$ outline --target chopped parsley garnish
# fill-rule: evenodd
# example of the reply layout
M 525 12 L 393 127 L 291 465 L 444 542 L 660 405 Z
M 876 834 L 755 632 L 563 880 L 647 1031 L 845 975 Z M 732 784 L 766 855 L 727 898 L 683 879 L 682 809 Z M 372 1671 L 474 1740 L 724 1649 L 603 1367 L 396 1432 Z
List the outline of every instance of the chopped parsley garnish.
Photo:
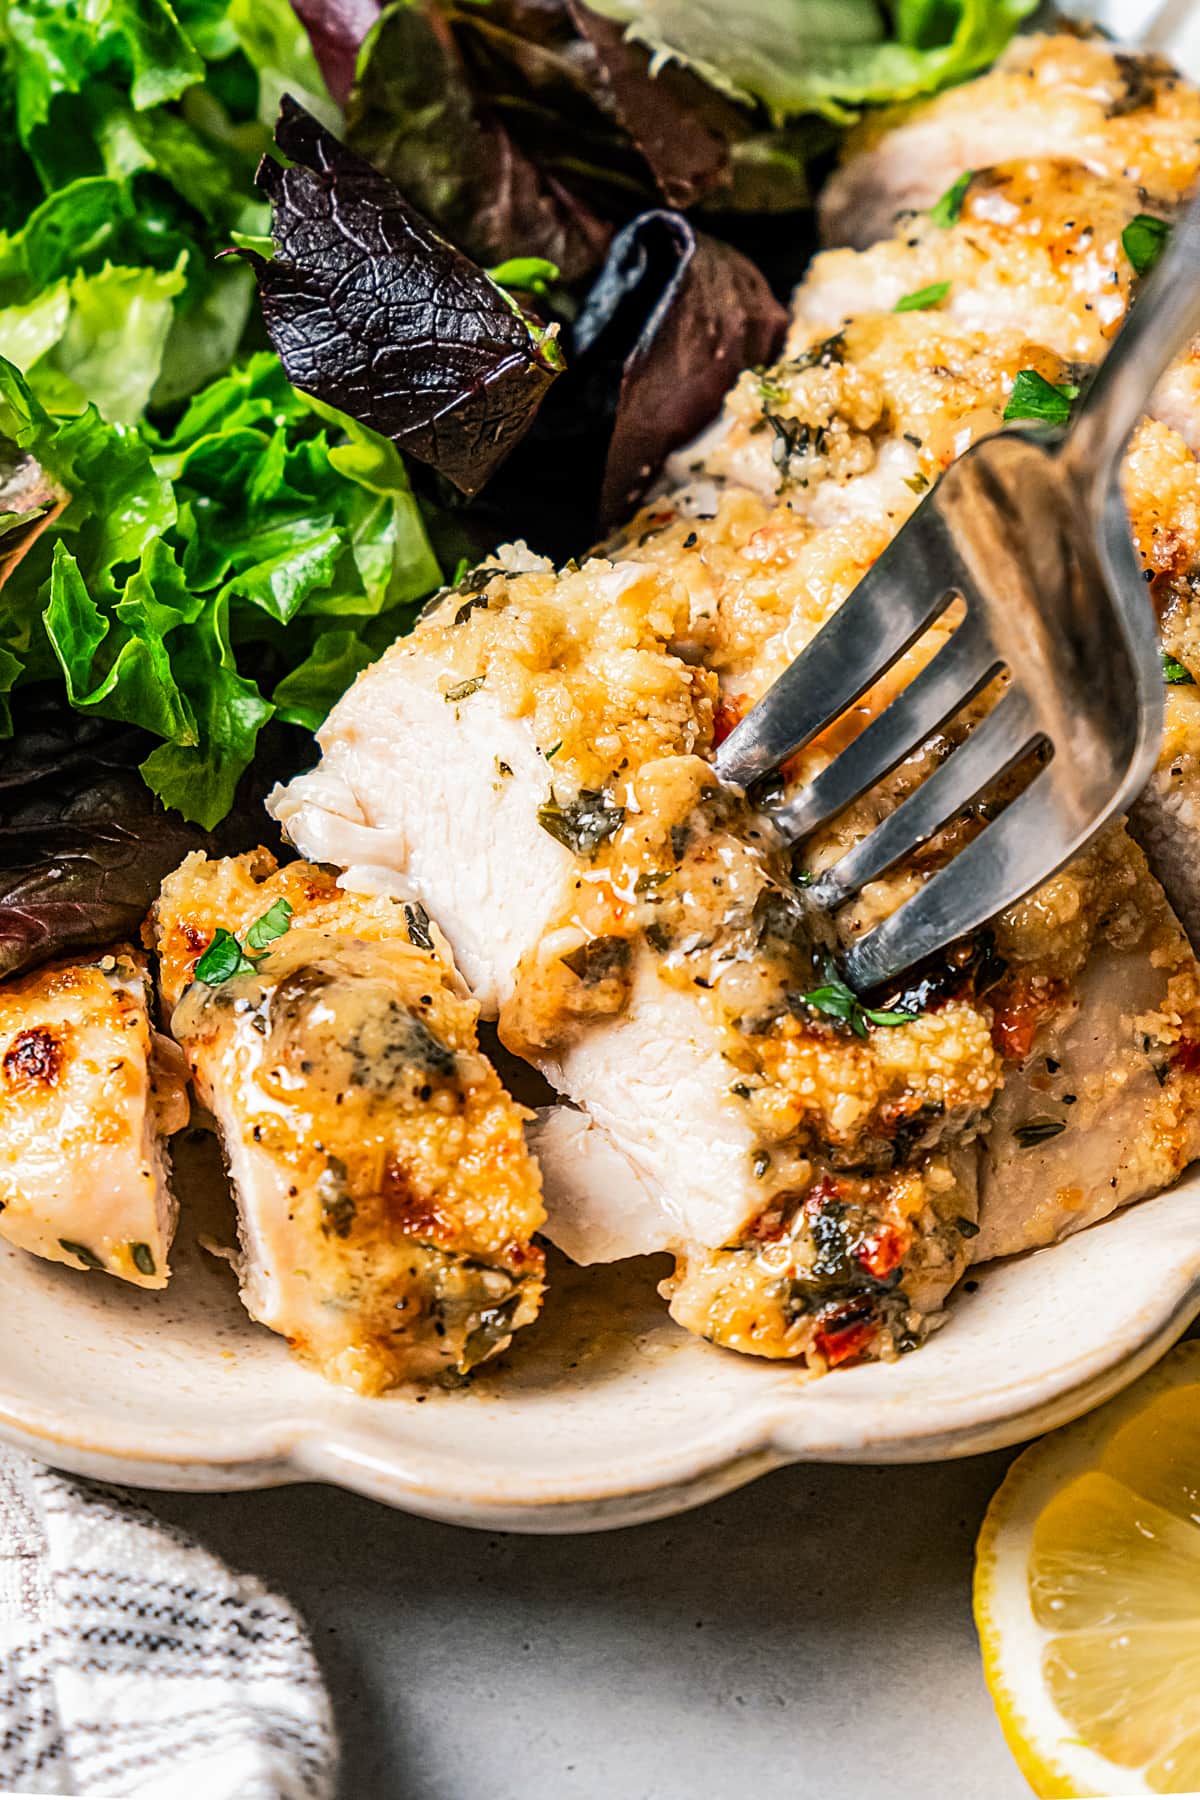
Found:
M 1071 403 L 1079 394 L 1079 386 L 1072 384 L 1053 384 L 1035 370 L 1027 368 L 1018 372 L 1003 417 L 1006 422 L 1017 420 L 1034 420 L 1053 425 L 1065 425 L 1070 417 Z
M 941 228 L 948 228 L 958 222 L 969 186 L 974 174 L 972 169 L 963 172 L 929 210 L 929 217 L 934 224 Z
M 625 809 L 612 804 L 607 794 L 601 790 L 581 789 L 575 799 L 565 804 L 559 803 L 552 789 L 546 802 L 537 811 L 538 824 L 559 842 L 579 856 L 592 858 L 601 844 L 614 835 L 624 823 Z
M 1155 265 L 1162 253 L 1171 228 L 1168 222 L 1151 215 L 1137 214 L 1121 233 L 1122 246 L 1138 277 L 1147 274 Z
M 281 897 L 249 927 L 245 940 L 247 951 L 260 952 L 289 930 L 293 909 L 288 899 Z
M 765 405 L 776 407 L 787 404 L 791 397 L 788 387 L 768 373 L 763 373 L 758 376 L 758 384 L 760 396 Z
M 195 978 L 210 986 L 217 986 L 238 975 L 256 972 L 263 955 L 248 956 L 235 935 L 223 927 L 217 927 L 207 949 L 196 964 Z M 247 950 L 262 953 L 273 942 L 288 931 L 293 913 L 291 903 L 281 897 L 247 929 L 245 941 Z
M 465 699 L 480 689 L 484 684 L 484 676 L 477 675 L 461 681 L 445 691 L 444 697 L 447 702 L 456 703 Z
M 224 927 L 217 927 L 208 947 L 196 965 L 195 978 L 210 986 L 219 985 L 239 974 L 254 972 L 255 964 L 246 957 L 236 936 Z
M 904 296 L 897 301 L 893 310 L 898 313 L 926 310 L 936 307 L 945 299 L 950 289 L 951 284 L 949 280 L 943 280 L 914 291 Z
M 926 491 L 930 485 L 928 478 L 923 472 L 918 471 L 912 476 L 905 479 L 905 485 L 916 494 L 920 494 Z
M 824 985 L 798 997 L 801 1004 L 820 1015 L 849 1025 L 856 1035 L 866 1038 L 869 1026 L 897 1026 L 910 1022 L 919 1015 L 909 1010 L 881 1010 L 865 1007 L 859 998 L 845 982 L 829 971 Z
M 1033 1147 L 1058 1135 L 1065 1130 L 1065 1121 L 1044 1117 L 1032 1119 L 1014 1128 L 1014 1138 L 1021 1147 Z
M 1195 685 L 1194 678 L 1185 666 L 1179 660 L 1164 652 L 1162 656 L 1162 665 L 1164 681 L 1169 685 Z

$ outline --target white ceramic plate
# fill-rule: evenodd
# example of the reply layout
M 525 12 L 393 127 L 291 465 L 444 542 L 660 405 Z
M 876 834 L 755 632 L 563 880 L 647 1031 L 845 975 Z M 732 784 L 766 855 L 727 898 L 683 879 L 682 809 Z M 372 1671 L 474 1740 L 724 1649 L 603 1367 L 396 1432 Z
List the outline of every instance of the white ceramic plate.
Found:
M 1200 1311 L 1200 1172 L 1174 1190 L 1059 1245 L 981 1272 L 979 1291 L 956 1298 L 946 1327 L 918 1352 L 891 1365 L 865 1365 L 814 1383 L 786 1367 L 742 1358 L 691 1338 L 672 1324 L 654 1290 L 667 1260 L 589 1271 L 558 1265 L 545 1312 L 500 1362 L 457 1391 L 364 1400 L 327 1386 L 242 1313 L 231 1271 L 196 1246 L 195 1231 L 212 1226 L 219 1176 L 210 1142 L 190 1143 L 180 1158 L 186 1212 L 170 1288 L 156 1295 L 0 1248 L 0 1433 L 73 1471 L 150 1486 L 217 1490 L 320 1478 L 435 1518 L 494 1528 L 547 1531 L 608 1527 L 671 1514 L 792 1460 L 881 1462 L 936 1459 L 1003 1446 L 1070 1419 L 1118 1391 L 1153 1362 Z
M 220 1490 L 308 1479 L 328 1480 L 430 1517 L 494 1528 L 547 1531 L 610 1527 L 674 1513 L 792 1460 L 879 1462 L 939 1459 L 1008 1445 L 1077 1416 L 1137 1378 L 1200 1313 L 1200 1169 L 1173 1190 L 1054 1247 L 981 1272 L 978 1292 L 956 1296 L 945 1329 L 913 1356 L 811 1382 L 786 1367 L 743 1359 L 693 1339 L 672 1325 L 654 1287 L 667 1262 L 585 1271 L 558 1263 L 545 1312 L 502 1360 L 461 1391 L 363 1400 L 330 1388 L 292 1360 L 281 1342 L 246 1319 L 230 1271 L 198 1248 L 194 1237 L 221 1184 L 211 1145 L 191 1146 L 183 1158 L 186 1207 L 171 1287 L 163 1294 L 140 1293 L 107 1279 L 45 1264 L 0 1244 L 0 1433 L 66 1469 L 149 1486 Z M 1188 0 L 1082 0 L 1072 7 L 1200 72 L 1200 10 Z

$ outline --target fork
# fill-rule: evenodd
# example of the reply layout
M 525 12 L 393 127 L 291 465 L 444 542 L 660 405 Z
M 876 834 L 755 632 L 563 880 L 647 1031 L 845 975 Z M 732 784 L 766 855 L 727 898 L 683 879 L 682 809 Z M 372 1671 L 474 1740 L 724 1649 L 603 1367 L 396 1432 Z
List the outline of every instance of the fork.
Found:
M 906 799 L 810 885 L 809 895 L 818 906 L 836 909 L 937 833 L 1009 771 L 1040 749 L 1045 761 L 1017 797 L 895 911 L 853 943 L 842 959 L 845 978 L 858 992 L 872 989 L 972 932 L 1053 875 L 1136 798 L 1154 768 L 1163 728 L 1163 672 L 1156 626 L 1132 543 L 1118 481 L 1120 456 L 1161 374 L 1200 326 L 1200 202 L 1198 197 L 1184 214 L 1068 429 L 1035 426 L 1003 431 L 974 445 L 950 466 L 849 597 L 721 745 L 714 764 L 722 781 L 749 794 L 857 701 L 957 601 L 962 618 L 941 649 L 868 726 L 803 789 L 763 810 L 785 844 L 796 844 L 872 788 L 1000 675 L 1008 677 L 1004 691 L 987 715 Z

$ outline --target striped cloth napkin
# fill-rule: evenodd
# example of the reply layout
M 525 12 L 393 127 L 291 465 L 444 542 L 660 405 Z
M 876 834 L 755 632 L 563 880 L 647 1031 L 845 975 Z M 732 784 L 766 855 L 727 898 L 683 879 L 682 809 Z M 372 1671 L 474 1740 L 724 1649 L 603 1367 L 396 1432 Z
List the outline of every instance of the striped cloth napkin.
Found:
M 294 1610 L 255 1579 L 235 1573 L 187 1537 L 162 1524 L 126 1492 L 59 1474 L 19 1453 L 0 1448 L 0 1792 L 160 1800 L 332 1800 L 337 1757 L 330 1705 L 307 1633 Z

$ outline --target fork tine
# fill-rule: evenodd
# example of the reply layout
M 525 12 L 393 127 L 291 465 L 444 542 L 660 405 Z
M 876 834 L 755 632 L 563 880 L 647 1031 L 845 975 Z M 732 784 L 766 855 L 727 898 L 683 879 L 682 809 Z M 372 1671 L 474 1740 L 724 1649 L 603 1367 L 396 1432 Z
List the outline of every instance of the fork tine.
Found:
M 1091 834 L 1092 816 L 1071 806 L 1069 797 L 1046 767 L 1006 809 L 914 895 L 849 949 L 844 958 L 846 978 L 857 991 L 868 991 L 971 932 L 1048 879 L 1072 857 Z
M 832 818 L 890 772 L 926 738 L 985 686 L 1003 664 L 976 615 L 970 612 L 948 641 L 922 670 L 854 740 L 792 800 L 770 811 L 771 822 L 786 842 L 796 841 Z
M 716 770 L 721 780 L 744 788 L 776 769 L 783 760 L 830 724 L 870 687 L 947 607 L 954 589 L 946 573 L 961 566 L 949 531 L 934 505 L 925 503 L 908 522 L 844 602 L 717 751 Z
M 815 882 L 810 891 L 816 904 L 834 909 L 931 837 L 993 780 L 1019 760 L 1039 735 L 1026 699 L 1018 689 L 1010 688 L 961 746 L 953 751 L 891 814 Z

